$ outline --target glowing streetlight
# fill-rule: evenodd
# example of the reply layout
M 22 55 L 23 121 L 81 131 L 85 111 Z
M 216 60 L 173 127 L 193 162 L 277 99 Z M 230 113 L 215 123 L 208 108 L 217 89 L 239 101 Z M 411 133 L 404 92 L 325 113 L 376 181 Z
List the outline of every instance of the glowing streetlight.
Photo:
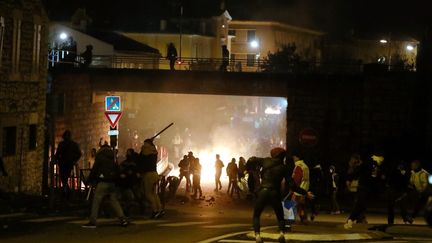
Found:
M 385 44 L 389 42 L 385 39 L 381 39 L 380 42 L 380 43 Z
M 409 43 L 406 47 L 407 51 L 413 51 L 414 50 L 414 46 L 410 44 Z
M 60 34 L 59 37 L 61 40 L 66 40 L 67 36 L 68 37 L 66 33 L 64 33 L 64 32 Z
M 257 40 L 254 40 L 250 42 L 250 47 L 254 48 L 258 48 L 259 46 L 259 44 Z

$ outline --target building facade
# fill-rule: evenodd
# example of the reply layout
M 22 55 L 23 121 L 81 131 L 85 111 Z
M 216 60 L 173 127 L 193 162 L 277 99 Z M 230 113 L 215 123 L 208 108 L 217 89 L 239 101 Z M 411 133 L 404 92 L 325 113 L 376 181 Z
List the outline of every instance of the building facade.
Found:
M 43 179 L 45 132 L 45 124 L 47 65 L 47 17 L 41 1 L 35 0 L 26 0 L 18 1 L 6 0 L 0 2 L 0 100 L 1 104 L 0 109 L 0 155 L 3 159 L 9 176 L 0 178 L 0 189 L 6 191 L 24 192 L 38 195 L 42 190 Z
M 319 63 L 321 59 L 321 41 L 324 33 L 319 31 L 289 25 L 272 21 L 252 21 L 234 20 L 229 23 L 229 32 L 230 40 L 228 48 L 231 54 L 231 63 L 236 62 L 246 62 L 246 71 L 256 71 L 260 66 L 256 64 L 268 55 L 268 53 L 275 53 L 284 46 L 291 45 L 296 45 L 296 52 L 302 60 Z

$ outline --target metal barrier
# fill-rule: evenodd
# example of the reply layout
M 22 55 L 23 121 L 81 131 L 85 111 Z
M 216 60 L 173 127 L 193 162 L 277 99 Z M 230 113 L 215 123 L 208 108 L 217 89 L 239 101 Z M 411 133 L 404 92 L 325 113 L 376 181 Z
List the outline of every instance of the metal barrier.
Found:
M 265 72 L 290 73 L 362 73 L 369 64 L 364 64 L 354 60 L 342 62 L 320 62 L 302 61 L 283 66 L 285 68 L 270 70 L 266 69 L 266 60 L 261 58 L 252 59 L 229 59 L 225 70 L 222 65 L 225 59 L 220 58 L 205 58 L 177 57 L 174 68 L 177 70 L 202 71 L 216 71 L 241 72 Z M 169 60 L 158 55 L 138 55 L 126 54 L 124 55 L 93 55 L 89 68 L 106 68 L 135 69 L 170 70 Z M 63 50 L 51 50 L 48 55 L 48 64 L 50 68 L 57 67 L 78 68 L 83 67 L 84 62 L 82 57 L 74 53 Z M 385 71 L 414 71 L 413 69 L 396 66 L 391 66 L 378 64 L 371 64 L 377 66 L 378 65 L 383 66 L 378 70 Z

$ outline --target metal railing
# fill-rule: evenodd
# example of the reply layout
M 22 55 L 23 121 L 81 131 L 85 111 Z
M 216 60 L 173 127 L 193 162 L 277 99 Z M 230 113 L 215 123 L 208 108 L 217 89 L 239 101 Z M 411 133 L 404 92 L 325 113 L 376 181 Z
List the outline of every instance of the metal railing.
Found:
M 206 58 L 178 57 L 174 66 L 175 70 L 204 71 L 218 71 L 239 72 L 264 72 L 287 73 L 360 73 L 368 70 L 384 72 L 389 70 L 406 71 L 414 71 L 405 67 L 395 66 L 389 67 L 388 65 L 376 64 L 365 64 L 353 61 L 335 62 L 319 62 L 303 61 L 286 65 L 282 68 L 273 69 L 266 67 L 265 60 L 259 58 L 255 59 L 229 59 L 225 70 L 223 66 L 225 60 L 221 58 Z M 125 54 L 123 55 L 93 55 L 91 63 L 88 68 L 108 68 L 135 69 L 170 70 L 170 62 L 165 58 L 158 55 L 141 55 Z M 49 67 L 58 67 L 79 68 L 84 66 L 84 61 L 83 57 L 64 50 L 51 50 L 48 56 L 48 63 Z

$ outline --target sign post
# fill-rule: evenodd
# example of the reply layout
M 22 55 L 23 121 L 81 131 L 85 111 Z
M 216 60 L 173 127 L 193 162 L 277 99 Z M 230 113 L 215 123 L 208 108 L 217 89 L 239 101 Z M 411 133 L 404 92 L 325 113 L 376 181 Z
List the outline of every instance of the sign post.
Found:
M 108 130 L 108 134 L 110 138 L 110 145 L 114 148 L 116 148 L 118 144 L 118 133 L 119 135 L 118 126 L 118 122 L 120 119 L 122 115 L 121 108 L 121 97 L 119 96 L 106 96 L 105 99 L 105 115 L 107 118 L 110 124 L 110 129 Z
M 299 134 L 299 141 L 303 146 L 310 147 L 314 147 L 318 142 L 318 134 L 315 129 L 311 128 L 306 128 L 302 130 L 301 131 Z

